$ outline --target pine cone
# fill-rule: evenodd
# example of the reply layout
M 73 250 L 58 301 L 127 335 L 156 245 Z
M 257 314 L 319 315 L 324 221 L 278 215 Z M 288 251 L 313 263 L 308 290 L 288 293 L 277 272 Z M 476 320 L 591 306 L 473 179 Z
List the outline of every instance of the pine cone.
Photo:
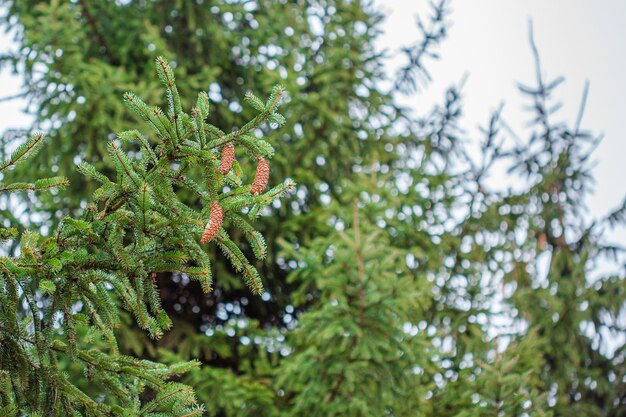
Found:
M 231 169 L 233 165 L 235 154 L 235 149 L 233 143 L 229 143 L 224 145 L 222 149 L 221 156 L 220 167 L 220 171 L 222 175 L 226 175 Z
M 207 243 L 214 239 L 221 229 L 223 218 L 224 213 L 222 208 L 217 201 L 212 201 L 210 209 L 210 215 L 201 239 L 200 241 L 202 244 Z
M 270 168 L 268 161 L 261 157 L 258 160 L 258 162 L 255 175 L 250 192 L 253 195 L 258 195 L 265 189 L 267 185 L 269 180 Z

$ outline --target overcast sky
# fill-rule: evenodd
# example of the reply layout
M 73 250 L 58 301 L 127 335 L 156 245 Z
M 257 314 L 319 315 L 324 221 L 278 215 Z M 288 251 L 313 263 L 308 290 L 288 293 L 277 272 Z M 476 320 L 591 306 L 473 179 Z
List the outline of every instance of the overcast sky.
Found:
M 589 80 L 591 87 L 583 125 L 594 132 L 606 134 L 595 155 L 598 163 L 595 169 L 597 184 L 596 192 L 588 199 L 591 216 L 597 216 L 618 205 L 626 194 L 625 165 L 626 143 L 622 137 L 626 129 L 626 109 L 624 105 L 626 94 L 626 33 L 624 27 L 626 16 L 626 0 L 509 0 L 451 0 L 453 26 L 440 49 L 441 59 L 428 65 L 435 80 L 423 94 L 410 103 L 418 110 L 429 108 L 434 101 L 440 99 L 446 87 L 459 80 L 468 72 L 469 77 L 465 85 L 465 125 L 470 131 L 479 124 L 484 124 L 490 112 L 502 102 L 506 103 L 504 116 L 515 127 L 521 127 L 528 116 L 522 112 L 523 103 L 516 89 L 516 81 L 532 83 L 534 76 L 533 61 L 528 42 L 527 19 L 532 18 L 535 29 L 535 37 L 548 78 L 564 74 L 567 82 L 559 89 L 559 97 L 563 99 L 564 107 L 556 119 L 575 120 L 585 80 Z M 427 10 L 427 0 L 379 0 L 380 8 L 388 12 L 380 45 L 392 50 L 418 39 L 414 16 Z M 30 118 L 21 112 L 24 106 L 23 101 L 0 102 L 0 131 L 11 128 L 28 126 Z M 5 69 L 0 74 L 0 98 L 19 92 L 20 81 Z M 0 34 L 0 44 L 4 47 L 9 40 Z
M 567 80 L 557 91 L 557 95 L 563 102 L 564 106 L 554 119 L 575 122 L 585 81 L 590 80 L 590 90 L 582 126 L 597 134 L 603 133 L 605 138 L 594 154 L 597 165 L 594 171 L 597 181 L 595 193 L 588 198 L 590 216 L 600 216 L 621 203 L 626 193 L 626 142 L 623 136 L 626 131 L 626 44 L 626 0 L 521 0 L 513 1 L 491 0 L 451 0 L 452 26 L 446 39 L 439 50 L 441 59 L 427 65 L 435 80 L 422 95 L 410 104 L 417 109 L 428 109 L 433 102 L 441 99 L 446 88 L 469 74 L 464 90 L 464 125 L 470 133 L 479 124 L 484 125 L 490 112 L 505 102 L 504 118 L 516 129 L 521 129 L 529 118 L 522 107 L 527 103 L 517 91 L 516 82 L 533 83 L 535 79 L 533 59 L 528 40 L 528 21 L 533 20 L 535 40 L 539 50 L 545 74 L 551 79 L 562 74 Z M 380 0 L 380 7 L 389 12 L 384 25 L 385 34 L 380 45 L 392 50 L 412 39 L 418 39 L 418 32 L 414 23 L 416 14 L 425 15 L 427 0 Z M 618 238 L 626 238 L 626 233 L 619 232 Z

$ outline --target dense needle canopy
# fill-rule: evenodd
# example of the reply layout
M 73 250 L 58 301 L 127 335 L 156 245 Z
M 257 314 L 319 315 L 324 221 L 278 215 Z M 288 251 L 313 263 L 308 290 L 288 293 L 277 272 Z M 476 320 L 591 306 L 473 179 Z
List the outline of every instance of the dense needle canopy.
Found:
M 7 415 L 106 415 L 317 416 L 625 416 L 626 403 L 624 347 L 606 339 L 624 334 L 624 271 L 601 275 L 597 264 L 621 259 L 620 249 L 604 241 L 603 232 L 625 220 L 624 207 L 591 224 L 584 219 L 584 197 L 592 189 L 591 154 L 597 139 L 579 124 L 555 122 L 554 112 L 560 79 L 546 79 L 540 67 L 535 80 L 519 89 L 529 102 L 529 129 L 511 133 L 499 111 L 486 116 L 478 153 L 466 150 L 477 143 L 460 126 L 463 107 L 460 87 L 451 87 L 438 105 L 416 118 L 396 103 L 399 93 L 416 98 L 432 76 L 427 65 L 448 32 L 450 6 L 443 0 L 424 10 L 420 38 L 401 44 L 405 64 L 396 75 L 384 72 L 387 53 L 374 48 L 383 16 L 371 1 L 326 0 L 70 1 L 7 1 L 3 25 L 14 30 L 17 47 L 0 56 L 24 77 L 24 92 L 43 136 L 5 136 L 2 148 L 7 165 L 2 170 L 2 237 L 8 241 L 1 271 L 0 410 Z M 526 184 L 512 191 L 492 188 L 491 175 L 507 175 Z M 28 144 L 38 143 L 46 136 L 46 147 L 23 164 L 13 164 Z M 158 59 L 159 78 L 153 76 L 155 57 L 166 56 L 177 75 L 176 83 Z M 151 105 L 163 103 L 163 86 L 167 93 L 168 107 L 155 112 Z M 273 105 L 283 96 L 282 119 Z M 9 195 L 9 189 L 41 191 Z M 247 92 L 270 96 L 262 101 Z

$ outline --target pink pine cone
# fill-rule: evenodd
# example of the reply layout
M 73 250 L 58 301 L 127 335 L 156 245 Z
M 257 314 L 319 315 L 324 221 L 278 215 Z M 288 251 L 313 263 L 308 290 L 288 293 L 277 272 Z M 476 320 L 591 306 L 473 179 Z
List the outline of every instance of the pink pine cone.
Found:
M 235 149 L 233 143 L 228 143 L 222 148 L 220 166 L 220 171 L 222 175 L 226 175 L 232 168 L 235 156 Z
M 221 228 L 224 214 L 223 209 L 217 201 L 212 201 L 210 209 L 210 215 L 204 231 L 200 241 L 203 244 L 212 241 L 219 232 Z
M 267 160 L 261 157 L 258 160 L 258 162 L 255 175 L 250 192 L 253 195 L 258 195 L 267 187 L 269 179 L 270 170 L 270 166 Z

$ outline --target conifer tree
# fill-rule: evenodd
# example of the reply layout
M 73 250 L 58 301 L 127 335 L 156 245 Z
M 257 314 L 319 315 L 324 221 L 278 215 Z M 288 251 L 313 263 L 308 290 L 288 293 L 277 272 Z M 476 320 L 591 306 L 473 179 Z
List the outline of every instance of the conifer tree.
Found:
M 126 90 L 141 91 L 146 101 L 155 101 L 156 83 L 148 77 L 155 55 L 168 56 L 182 76 L 177 84 L 186 109 L 194 105 L 190 98 L 199 90 L 207 91 L 213 101 L 212 124 L 225 131 L 245 123 L 254 115 L 240 103 L 246 91 L 265 91 L 280 82 L 290 94 L 286 125 L 273 143 L 277 149 L 289 145 L 289 157 L 280 151 L 272 163 L 271 176 L 273 183 L 290 176 L 298 185 L 297 193 L 284 204 L 268 207 L 259 226 L 268 243 L 267 262 L 259 266 L 267 280 L 270 301 L 253 298 L 215 248 L 211 256 L 222 279 L 209 299 L 196 296 L 199 292 L 171 279 L 167 274 L 157 274 L 164 306 L 181 325 L 173 328 L 203 335 L 209 323 L 206 318 L 215 316 L 220 307 L 234 302 L 242 313 L 262 326 L 281 327 L 290 292 L 285 272 L 276 265 L 277 241 L 282 237 L 303 242 L 327 229 L 318 222 L 324 211 L 323 200 L 342 194 L 334 179 L 352 177 L 354 167 L 376 154 L 384 154 L 387 127 L 379 128 L 373 118 L 395 119 L 391 98 L 378 89 L 374 81 L 384 77 L 380 54 L 372 45 L 382 16 L 366 3 L 342 0 L 293 2 L 268 0 L 249 2 L 200 1 L 181 4 L 172 1 L 142 2 L 89 1 L 52 3 L 36 0 L 7 2 L 6 24 L 15 30 L 18 49 L 6 54 L 4 61 L 25 69 L 25 90 L 36 118 L 35 126 L 45 130 L 56 153 L 41 154 L 31 163 L 44 173 L 57 170 L 70 178 L 69 190 L 51 198 L 40 196 L 34 204 L 47 213 L 78 211 L 94 187 L 71 171 L 75 157 L 90 161 L 106 174 L 114 171 L 98 138 L 134 128 L 134 122 L 117 99 Z M 229 358 L 219 355 L 211 360 L 221 367 L 236 369 Z M 131 347 L 138 353 L 154 352 L 153 347 L 137 343 Z M 231 338 L 222 352 L 239 349 L 237 338 Z M 248 244 L 237 235 L 232 238 L 249 254 Z M 42 226 L 51 227 L 56 218 L 45 216 Z M 224 325 L 227 320 L 217 319 L 211 324 Z M 190 205 L 195 203 L 193 194 L 188 195 Z M 229 318 L 240 318 L 228 312 Z
M 411 410 L 404 405 L 421 390 L 416 384 L 414 369 L 423 359 L 417 355 L 423 348 L 423 338 L 413 338 L 405 332 L 404 325 L 423 313 L 426 286 L 406 267 L 406 249 L 394 247 L 383 232 L 359 221 L 358 206 L 355 200 L 351 229 L 316 239 L 306 249 L 288 252 L 302 268 L 294 270 L 289 278 L 302 285 L 293 295 L 297 305 L 307 302 L 306 294 L 314 291 L 319 293 L 314 305 L 309 305 L 309 310 L 300 316 L 299 325 L 289 341 L 294 351 L 283 363 L 276 383 L 284 390 L 289 412 L 285 415 L 352 416 L 407 415 Z
M 103 196 L 108 186 L 73 174 L 74 159 L 93 162 L 96 171 L 137 193 L 135 179 L 125 175 L 100 139 L 121 131 L 130 160 L 149 158 L 141 149 L 144 137 L 132 132 L 136 122 L 121 105 L 118 95 L 127 90 L 140 91 L 148 102 L 156 101 L 156 81 L 148 75 L 155 55 L 169 56 L 177 69 L 181 109 L 198 108 L 180 119 L 154 120 L 158 140 L 161 121 L 180 139 L 178 128 L 194 130 L 203 106 L 190 98 L 200 89 L 214 102 L 205 138 L 183 138 L 210 143 L 213 183 L 192 163 L 170 168 L 186 175 L 172 179 L 178 220 L 188 215 L 198 223 L 185 229 L 180 243 L 168 235 L 165 244 L 176 245 L 191 238 L 209 242 L 205 259 L 184 245 L 154 278 L 163 310 L 174 324 L 155 342 L 138 321 L 121 310 L 114 334 L 122 354 L 147 360 L 156 367 L 198 359 L 201 363 L 182 376 L 211 416 L 281 416 L 285 415 L 516 416 L 622 415 L 626 403 L 624 346 L 608 349 L 604 334 L 623 334 L 624 272 L 596 277 L 594 263 L 620 251 L 602 239 L 603 230 L 624 221 L 624 208 L 591 225 L 581 222 L 585 194 L 590 188 L 590 153 L 595 141 L 577 121 L 571 125 L 553 123 L 550 101 L 558 84 L 538 77 L 536 86 L 521 88 L 532 100 L 530 139 L 509 131 L 500 110 L 489 116 L 478 159 L 467 151 L 468 135 L 461 127 L 463 89 L 453 86 L 433 111 L 416 117 L 396 103 L 397 94 L 417 94 L 432 76 L 425 65 L 447 33 L 447 1 L 436 2 L 428 19 L 420 22 L 423 38 L 404 48 L 407 63 L 393 78 L 384 73 L 384 56 L 373 47 L 383 17 L 371 2 L 342 0 L 146 2 L 28 0 L 7 2 L 6 24 L 16 30 L 19 49 L 3 57 L 25 75 L 25 91 L 40 128 L 47 130 L 54 152 L 40 153 L 28 162 L 45 172 L 70 178 L 65 190 L 19 201 L 29 206 L 33 228 L 65 228 L 66 218 L 81 218 L 93 192 Z M 257 201 L 256 192 L 292 176 L 298 184 L 294 194 L 259 211 L 256 226 L 269 243 L 265 254 L 254 230 L 241 217 L 235 217 L 205 184 L 229 184 L 225 199 L 242 208 L 237 191 L 241 163 L 246 173 L 245 201 Z M 289 93 L 285 127 L 271 141 L 278 151 L 267 172 L 272 149 L 255 138 L 272 134 L 268 127 L 247 125 L 267 104 L 253 98 L 249 108 L 240 104 L 246 90 L 267 91 L 279 81 Z M 194 276 L 177 273 L 170 263 L 199 261 L 211 262 L 215 290 L 204 296 Z M 261 298 L 237 276 L 237 259 L 245 255 L 259 269 L 269 291 Z M 527 186 L 508 191 L 490 187 L 489 175 L 505 165 L 515 178 L 525 177 Z M 62 355 L 58 361 L 84 393 L 99 395 L 98 387 L 83 384 L 82 369 Z M 233 137 L 232 126 L 251 127 L 233 148 L 219 137 Z M 77 334 L 101 331 L 91 321 L 75 325 Z M 134 214 L 143 204 L 135 197 L 122 209 Z M 218 246 L 223 235 L 232 240 L 225 257 Z M 547 276 L 537 267 L 541 259 L 550 261 Z M 137 266 L 142 261 L 133 256 L 121 261 Z M 386 90 L 377 80 L 390 78 L 392 87 Z M 14 173 L 22 180 L 29 172 L 18 168 Z M 95 350 L 110 352 L 102 340 Z M 204 158 L 192 148 L 190 159 Z M 158 187 L 145 190 L 156 199 Z M 244 158 L 245 149 L 261 144 Z M 15 245 L 11 255 L 23 256 Z M 160 320 L 148 303 L 148 313 Z
M 138 130 L 121 132 L 106 147 L 116 173 L 115 179 L 110 178 L 85 161 L 78 165 L 79 171 L 100 185 L 80 218 L 65 217 L 49 238 L 29 230 L 19 234 L 15 228 L 2 228 L 2 238 L 20 241 L 19 255 L 0 257 L 0 336 L 0 409 L 5 416 L 32 415 L 48 416 L 101 415 L 183 416 L 202 415 L 204 407 L 198 404 L 193 389 L 173 379 L 199 365 L 197 359 L 167 365 L 120 354 L 115 330 L 120 324 L 119 312 L 123 308 L 134 316 L 136 325 L 156 340 L 171 327 L 172 321 L 162 306 L 155 274 L 166 270 L 199 282 L 204 292 L 210 292 L 213 283 L 210 259 L 202 245 L 207 243 L 216 244 L 253 293 L 260 294 L 263 288 L 258 272 L 230 237 L 227 227 L 240 232 L 249 240 L 256 256 L 262 259 L 266 250 L 263 238 L 244 217 L 254 218 L 260 210 L 294 186 L 290 179 L 266 191 L 268 162 L 273 152 L 271 145 L 261 137 L 252 137 L 248 133 L 266 123 L 281 125 L 284 118 L 277 112 L 284 90 L 276 87 L 266 102 L 249 93 L 245 99 L 259 114 L 239 129 L 227 134 L 207 122 L 209 103 L 206 93 L 200 93 L 191 114 L 183 110 L 172 69 L 162 57 L 155 62 L 159 77 L 167 92 L 168 108 L 150 107 L 131 92 L 124 95 L 125 104 L 142 119 L 152 132 L 148 137 Z M 43 146 L 44 136 L 40 132 L 21 145 L 0 166 L 2 173 L 33 157 Z M 61 177 L 38 179 L 35 183 L 7 182 L 6 178 L 0 189 L 4 192 L 54 190 L 68 185 L 68 179 Z M 261 166 L 250 185 L 237 159 L 231 157 L 228 170 L 224 169 L 224 157 L 217 150 L 225 147 L 246 149 L 248 157 Z M 189 190 L 199 196 L 201 207 L 187 206 L 178 196 L 179 190 Z M 89 382 L 84 389 L 78 385 L 83 379 Z
M 252 297 L 217 249 L 209 246 L 215 274 L 221 276 L 212 293 L 205 298 L 196 284 L 162 273 L 156 274 L 163 306 L 174 322 L 173 329 L 156 343 L 125 326 L 119 328 L 122 351 L 156 360 L 173 352 L 181 358 L 197 358 L 214 368 L 210 378 L 221 378 L 211 386 L 234 385 L 233 398 L 248 397 L 246 375 L 255 380 L 269 381 L 272 362 L 281 358 L 279 351 L 266 352 L 265 340 L 286 332 L 283 319 L 290 304 L 291 287 L 286 281 L 286 271 L 277 265 L 278 238 L 304 242 L 329 229 L 319 221 L 325 216 L 324 200 L 342 195 L 336 178 L 351 178 L 354 164 L 358 165 L 374 153 L 384 154 L 387 127 L 373 133 L 374 117 L 395 118 L 389 97 L 373 85 L 375 80 L 384 77 L 380 57 L 373 45 L 381 15 L 365 3 L 341 0 L 294 2 L 237 2 L 209 1 L 180 3 L 168 1 L 123 3 L 111 1 L 51 3 L 31 0 L 7 3 L 6 23 L 15 30 L 18 49 L 4 56 L 5 61 L 25 69 L 27 94 L 39 128 L 45 129 L 55 153 L 42 154 L 31 163 L 44 173 L 57 170 L 70 178 L 69 190 L 53 197 L 39 196 L 35 204 L 43 213 L 78 213 L 93 189 L 92 183 L 72 174 L 73 159 L 78 156 L 110 176 L 114 171 L 98 138 L 135 128 L 135 122 L 120 104 L 118 98 L 126 90 L 140 91 L 146 101 L 155 101 L 156 83 L 147 75 L 157 54 L 169 57 L 181 76 L 177 83 L 185 109 L 194 106 L 189 98 L 198 90 L 207 91 L 214 102 L 211 123 L 226 132 L 253 117 L 248 108 L 240 106 L 245 90 L 266 91 L 279 81 L 290 94 L 285 116 L 288 122 L 273 142 L 279 152 L 271 165 L 270 184 L 291 176 L 299 185 L 293 198 L 267 208 L 257 225 L 268 241 L 267 260 L 259 266 L 271 299 Z M 214 390 L 201 390 L 206 403 L 222 404 L 225 397 Z M 232 237 L 245 254 L 254 255 L 246 240 L 236 232 Z M 44 217 L 43 227 L 53 227 L 55 215 Z M 180 193 L 190 206 L 196 203 L 195 195 Z M 209 379 L 191 373 L 190 377 L 207 384 Z M 279 150 L 289 145 L 289 156 Z M 38 72 L 43 64 L 50 70 Z

